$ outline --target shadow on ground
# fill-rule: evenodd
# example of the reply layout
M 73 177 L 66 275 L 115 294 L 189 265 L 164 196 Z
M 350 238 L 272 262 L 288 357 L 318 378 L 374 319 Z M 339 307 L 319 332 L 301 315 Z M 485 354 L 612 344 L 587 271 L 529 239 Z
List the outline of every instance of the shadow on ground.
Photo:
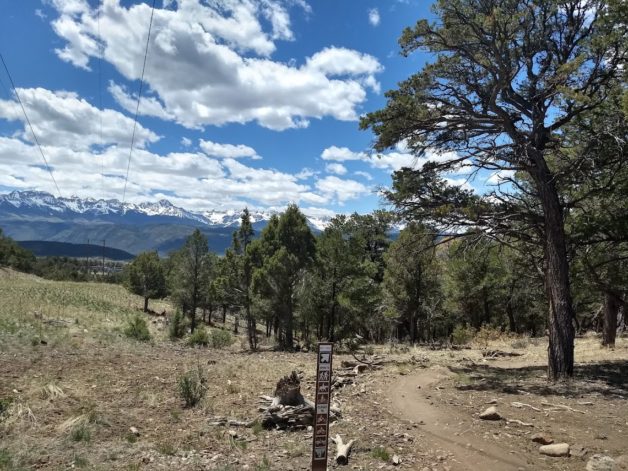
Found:
M 456 386 L 459 390 L 482 391 L 492 391 L 513 394 L 529 393 L 540 395 L 562 395 L 568 397 L 576 397 L 587 394 L 610 396 L 620 399 L 628 400 L 628 361 L 612 361 L 591 363 L 576 366 L 573 380 L 566 382 L 552 383 L 547 381 L 546 367 L 534 366 L 512 368 L 502 367 L 493 367 L 489 365 L 466 365 L 450 369 L 463 379 L 463 383 Z

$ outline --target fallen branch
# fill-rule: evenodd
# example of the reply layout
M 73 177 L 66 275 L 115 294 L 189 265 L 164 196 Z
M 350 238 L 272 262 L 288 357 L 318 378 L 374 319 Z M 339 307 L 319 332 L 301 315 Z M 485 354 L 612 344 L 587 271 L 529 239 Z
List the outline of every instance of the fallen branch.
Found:
M 345 465 L 348 464 L 348 458 L 355 440 L 351 440 L 345 444 L 339 434 L 335 435 L 337 436 L 331 438 L 332 442 L 336 444 L 337 448 L 336 457 L 335 459 L 337 464 Z
M 540 411 L 542 410 L 529 404 L 518 402 L 511 402 L 511 406 L 518 408 L 521 408 L 526 407 L 538 412 L 542 412 Z
M 550 409 L 544 409 L 547 411 L 552 411 L 565 410 L 573 412 L 581 413 L 582 414 L 586 414 L 586 412 L 581 410 L 575 409 L 569 406 L 561 404 L 554 404 L 546 402 L 543 402 L 542 405 L 545 406 L 550 407 Z

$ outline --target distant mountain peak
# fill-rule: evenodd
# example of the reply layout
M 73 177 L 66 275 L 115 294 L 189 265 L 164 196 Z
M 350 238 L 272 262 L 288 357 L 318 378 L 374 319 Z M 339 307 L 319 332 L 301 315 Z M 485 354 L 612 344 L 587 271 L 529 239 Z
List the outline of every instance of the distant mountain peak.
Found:
M 96 221 L 130 224 L 171 223 L 178 224 L 226 228 L 239 227 L 241 211 L 230 209 L 213 209 L 200 212 L 187 210 L 176 206 L 166 199 L 162 199 L 156 202 L 131 203 L 127 202 L 123 203 L 116 199 L 106 199 L 82 198 L 74 195 L 68 198 L 58 197 L 43 191 L 26 190 L 28 191 L 14 191 L 8 194 L 0 195 L 0 209 L 5 208 L 15 211 L 21 216 L 54 217 L 65 220 L 70 220 L 78 218 Z M 277 211 L 267 211 L 250 209 L 251 222 L 262 224 L 270 219 Z M 309 225 L 316 230 L 322 230 L 328 225 L 330 218 L 308 218 Z

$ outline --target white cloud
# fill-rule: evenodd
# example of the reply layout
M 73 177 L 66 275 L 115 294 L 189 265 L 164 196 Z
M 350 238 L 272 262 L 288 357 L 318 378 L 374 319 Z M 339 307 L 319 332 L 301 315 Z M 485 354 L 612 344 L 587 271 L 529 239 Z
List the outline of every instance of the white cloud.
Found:
M 343 165 L 339 163 L 330 163 L 325 166 L 325 170 L 329 173 L 331 173 L 339 175 L 343 175 L 347 173 L 347 168 Z
M 363 171 L 357 171 L 353 173 L 355 174 L 354 175 L 360 176 L 364 178 L 369 181 L 373 180 L 373 178 L 371 174 L 367 172 Z
M 296 178 L 300 180 L 306 180 L 319 173 L 310 168 L 303 168 L 300 172 L 295 175 Z
M 182 137 L 181 140 L 181 145 L 185 147 L 190 147 L 192 144 L 192 140 L 186 137 Z
M 516 172 L 509 170 L 501 170 L 491 174 L 485 182 L 491 185 L 498 185 L 504 183 L 506 179 L 512 178 Z
M 369 9 L 368 14 L 369 23 L 373 26 L 378 26 L 380 22 L 380 16 L 379 12 L 377 8 L 371 8 L 373 9 Z
M 204 153 L 211 157 L 224 158 L 236 158 L 249 157 L 258 160 L 261 158 L 254 149 L 248 146 L 240 144 L 239 145 L 215 143 L 215 142 L 203 140 L 202 139 L 198 142 L 200 147 Z
M 149 129 L 138 126 L 138 145 L 132 156 L 126 194 L 127 201 L 138 202 L 164 197 L 179 205 L 192 209 L 212 209 L 284 206 L 290 202 L 295 202 L 303 206 L 323 207 L 337 201 L 343 203 L 364 193 L 368 189 L 357 182 L 330 177 L 318 180 L 313 185 L 304 182 L 318 173 L 307 168 L 293 174 L 270 168 L 257 168 L 243 163 L 235 158 L 242 157 L 256 158 L 257 154 L 253 148 L 242 144 L 236 145 L 200 140 L 199 151 L 193 151 L 191 139 L 183 137 L 180 143 L 190 151 L 159 153 L 149 147 L 160 138 Z M 107 109 L 100 111 L 74 94 L 66 92 L 54 92 L 44 89 L 24 89 L 19 90 L 62 194 L 102 198 L 122 198 L 129 155 L 130 134 L 133 120 L 116 111 Z M 0 119 L 22 122 L 22 128 L 12 136 L 0 136 L 0 186 L 19 189 L 37 189 L 57 193 L 37 148 L 26 129 L 19 109 L 14 101 L 0 101 Z M 99 117 L 103 118 L 103 146 L 100 146 Z M 105 176 L 101 178 L 101 165 Z
M 62 91 L 52 91 L 42 88 L 18 89 L 17 90 L 39 141 L 43 145 L 59 146 L 76 150 L 84 150 L 96 145 L 110 145 L 118 143 L 130 146 L 133 120 L 119 112 L 109 109 L 99 110 L 75 93 Z M 0 117 L 12 121 L 19 121 L 23 124 L 22 138 L 29 141 L 33 140 L 31 132 L 27 126 L 22 112 L 15 100 L 0 100 Z M 140 148 L 151 142 L 156 142 L 159 138 L 155 133 L 137 124 L 135 146 Z M 102 121 L 102 138 L 101 135 L 101 119 Z
M 369 189 L 364 185 L 354 180 L 346 179 L 341 179 L 335 176 L 328 176 L 318 180 L 315 185 L 318 190 L 324 195 L 335 200 L 340 204 L 342 204 L 348 200 L 357 198 L 369 192 Z
M 318 119 L 328 116 L 345 121 L 358 120 L 358 107 L 366 100 L 367 88 L 379 92 L 379 84 L 374 76 L 383 69 L 375 57 L 348 49 L 329 47 L 312 55 L 300 66 L 271 60 L 270 56 L 276 49 L 276 40 L 293 40 L 288 5 L 304 3 L 287 0 L 213 0 L 209 2 L 185 0 L 155 11 L 145 79 L 147 84 L 146 105 L 142 104 L 140 113 L 176 122 L 190 128 L 255 121 L 264 127 L 276 130 L 306 127 L 312 118 Z M 150 6 L 142 2 L 125 8 L 118 0 L 106 0 L 101 9 L 100 22 L 102 43 L 98 44 L 96 11 L 80 0 L 53 0 L 60 16 L 52 22 L 54 31 L 65 41 L 65 45 L 55 51 L 60 58 L 82 68 L 89 68 L 91 59 L 101 56 L 129 80 L 139 80 L 150 13 Z M 121 85 L 111 83 L 109 90 L 124 109 L 135 112 L 135 100 Z
M 360 161 L 367 162 L 371 167 L 383 170 L 388 172 L 398 170 L 404 167 L 415 168 L 421 168 L 427 161 L 436 162 L 444 162 L 455 159 L 458 155 L 452 152 L 442 153 L 434 151 L 427 151 L 425 156 L 418 157 L 411 153 L 403 141 L 397 145 L 394 150 L 377 154 L 370 155 L 365 152 L 359 151 L 354 151 L 346 147 L 331 146 L 323 150 L 321 156 L 323 160 L 340 162 L 347 161 Z
M 323 160 L 340 161 L 338 162 L 353 160 L 366 160 L 369 156 L 363 152 L 356 152 L 352 151 L 346 147 L 331 146 L 323 150 L 321 156 Z

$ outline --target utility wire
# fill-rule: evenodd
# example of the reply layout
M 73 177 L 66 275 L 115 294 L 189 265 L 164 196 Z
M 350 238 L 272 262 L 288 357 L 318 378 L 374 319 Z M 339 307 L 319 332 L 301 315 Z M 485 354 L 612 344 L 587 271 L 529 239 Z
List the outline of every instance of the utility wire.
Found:
M 130 149 L 125 180 L 122 203 L 125 202 L 126 191 L 131 161 L 135 138 L 139 108 L 143 87 L 145 70 L 152 26 L 154 13 L 155 4 L 156 0 L 152 1 L 151 13 L 148 32 L 142 69 L 139 89 L 136 108 Z
M 101 188 L 101 197 L 104 197 L 104 165 L 103 132 L 103 118 L 102 116 L 104 111 L 103 107 L 102 92 L 102 58 L 104 50 L 102 43 L 101 31 L 100 26 L 101 7 L 99 4 L 97 15 L 97 26 L 99 50 L 98 67 L 98 75 L 99 77 L 98 82 L 99 104 L 99 142 L 100 146 Z
M 62 196 L 58 185 L 55 179 L 52 171 L 45 156 L 36 134 L 28 117 L 25 109 L 16 88 L 6 63 L 2 54 L 0 52 L 0 58 L 10 82 L 11 86 L 21 108 L 28 125 L 32 133 L 43 160 L 46 168 L 49 173 L 58 193 L 60 198 Z

